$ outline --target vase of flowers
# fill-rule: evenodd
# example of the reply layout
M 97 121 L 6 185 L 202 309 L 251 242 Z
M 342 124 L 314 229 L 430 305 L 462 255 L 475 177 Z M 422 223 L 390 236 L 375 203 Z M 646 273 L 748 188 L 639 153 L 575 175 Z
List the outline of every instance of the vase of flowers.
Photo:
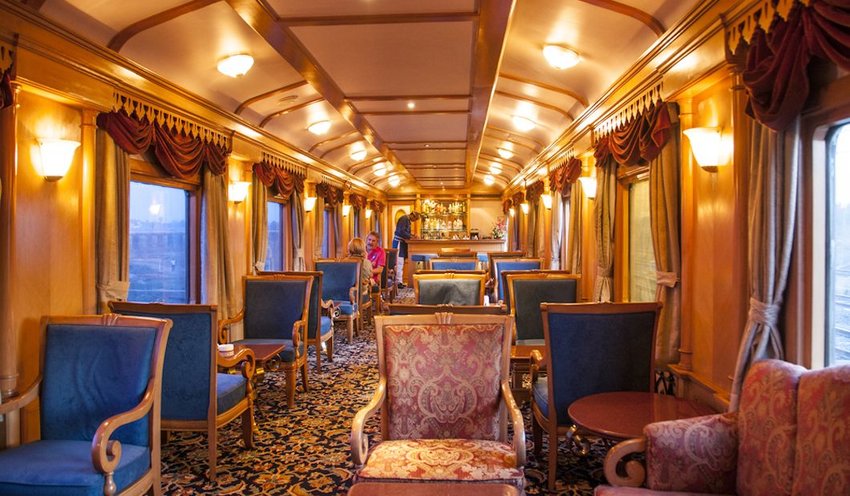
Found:
M 492 229 L 491 234 L 494 239 L 503 239 L 505 235 L 506 231 L 506 218 L 502 216 L 498 217 L 497 216 L 497 220 Z

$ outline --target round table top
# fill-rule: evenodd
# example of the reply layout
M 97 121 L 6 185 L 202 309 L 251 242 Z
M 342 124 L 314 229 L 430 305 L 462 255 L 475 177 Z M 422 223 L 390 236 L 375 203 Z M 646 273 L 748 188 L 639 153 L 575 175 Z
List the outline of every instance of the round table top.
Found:
M 617 440 L 623 440 L 642 436 L 644 427 L 649 423 L 693 417 L 715 413 L 706 406 L 696 402 L 668 395 L 646 392 L 607 392 L 588 396 L 575 401 L 568 407 L 568 414 L 577 426 L 606 438 Z

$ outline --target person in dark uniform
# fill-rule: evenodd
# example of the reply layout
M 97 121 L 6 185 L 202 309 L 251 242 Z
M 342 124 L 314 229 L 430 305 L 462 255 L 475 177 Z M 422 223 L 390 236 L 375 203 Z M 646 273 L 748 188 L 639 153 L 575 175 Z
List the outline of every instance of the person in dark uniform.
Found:
M 397 262 L 396 267 L 396 279 L 399 288 L 404 288 L 403 279 L 403 268 L 405 259 L 408 257 L 408 249 L 407 240 L 411 239 L 412 235 L 411 230 L 411 223 L 420 219 L 420 214 L 414 211 L 409 214 L 401 216 L 397 221 L 392 243 L 392 248 L 398 248 Z

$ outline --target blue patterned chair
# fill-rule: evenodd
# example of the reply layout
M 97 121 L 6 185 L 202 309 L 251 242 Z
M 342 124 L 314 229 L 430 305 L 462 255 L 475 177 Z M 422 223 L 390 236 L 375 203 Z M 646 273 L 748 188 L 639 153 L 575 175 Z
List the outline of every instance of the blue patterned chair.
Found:
M 493 293 L 493 290 L 495 286 L 494 273 L 495 275 L 494 264 L 494 260 L 498 258 L 509 258 L 516 259 L 525 257 L 525 251 L 499 251 L 495 252 L 486 252 L 486 259 L 483 265 L 486 269 L 488 277 L 486 291 L 490 294 L 494 301 L 498 301 Z
M 442 312 L 462 314 L 497 315 L 504 315 L 503 307 L 492 305 L 449 305 L 445 304 L 435 305 L 409 304 L 389 304 L 389 315 L 417 315 L 426 314 L 431 315 Z
M 502 271 L 533 270 L 538 270 L 542 268 L 542 260 L 538 258 L 501 258 L 497 257 L 492 259 L 493 271 L 491 275 L 494 282 L 494 299 L 499 302 L 506 303 L 505 286 L 505 280 L 501 275 Z
M 440 257 L 429 260 L 428 269 L 431 270 L 444 271 L 451 270 L 455 271 L 470 270 L 478 270 L 478 262 L 477 258 L 467 257 Z
M 322 299 L 323 291 L 323 273 L 316 271 L 282 271 L 278 272 L 266 271 L 259 271 L 257 275 L 271 275 L 275 274 L 297 276 L 309 275 L 314 278 L 311 290 L 307 329 L 307 344 L 315 346 L 316 354 L 316 371 L 321 373 L 322 349 L 324 348 L 328 361 L 333 361 L 334 343 L 334 331 L 332 319 L 333 307 L 333 301 Z
M 513 399 L 508 383 L 511 320 L 506 316 L 440 313 L 433 315 L 376 316 L 376 331 L 378 351 L 379 383 L 369 403 L 354 416 L 350 438 L 353 461 L 357 469 L 354 482 L 483 483 L 508 484 L 520 490 L 524 487 L 525 435 L 522 414 Z M 367 420 L 381 410 L 381 441 L 370 448 L 365 429 Z M 514 434 L 508 437 L 508 421 Z
M 432 272 L 426 273 L 419 272 L 413 275 L 415 299 L 416 304 L 437 305 L 441 304 L 462 305 L 482 305 L 484 297 L 485 275 L 483 271 L 471 272 Z
M 5 415 L 22 408 L 38 397 L 40 416 L 40 440 L 0 451 L 0 495 L 136 495 L 151 492 L 155 495 L 161 494 L 160 437 L 160 398 L 162 371 L 167 338 L 172 323 L 166 321 L 108 314 L 103 316 L 45 317 L 41 322 L 40 377 L 20 395 L 0 402 L 0 414 Z
M 358 258 L 344 258 L 342 259 L 316 259 L 314 270 L 324 273 L 324 297 L 333 301 L 335 307 L 334 314 L 334 320 L 345 321 L 347 326 L 347 335 L 349 343 L 353 341 L 355 326 L 359 334 L 361 326 L 361 315 L 367 306 L 371 307 L 371 297 L 369 293 L 365 292 L 363 282 L 360 276 L 362 260 Z
M 206 432 L 208 437 L 209 477 L 212 482 L 216 479 L 217 445 L 217 430 L 240 416 L 243 440 L 247 448 L 253 448 L 253 403 L 252 380 L 255 367 L 255 360 L 252 350 L 244 349 L 232 357 L 224 357 L 218 352 L 217 315 L 216 305 L 141 303 L 110 301 L 109 306 L 111 311 L 125 315 L 169 319 L 173 323 L 165 356 L 162 391 L 161 427 L 163 431 L 193 431 Z M 241 375 L 218 373 L 219 367 L 231 368 L 241 366 Z
M 539 351 L 533 351 L 531 357 L 532 401 L 532 428 L 535 454 L 539 457 L 543 430 L 548 433 L 548 488 L 554 491 L 556 478 L 558 435 L 563 434 L 575 442 L 581 442 L 567 414 L 568 407 L 574 400 L 593 394 L 615 391 L 651 391 L 654 383 L 653 361 L 656 326 L 661 305 L 656 302 L 644 303 L 615 303 L 541 304 L 545 346 L 549 352 L 543 357 Z M 545 367 L 547 377 L 540 377 L 537 372 Z
M 262 276 L 244 276 L 243 281 L 243 308 L 235 317 L 219 321 L 220 335 L 224 341 L 232 341 L 231 329 L 234 324 L 243 322 L 243 339 L 231 342 L 235 344 L 281 344 L 285 349 L 278 355 L 286 377 L 287 401 L 289 407 L 294 406 L 297 372 L 301 370 L 302 386 L 305 392 L 309 390 L 307 359 L 307 326 L 313 277 L 308 275 L 291 276 L 275 274 Z

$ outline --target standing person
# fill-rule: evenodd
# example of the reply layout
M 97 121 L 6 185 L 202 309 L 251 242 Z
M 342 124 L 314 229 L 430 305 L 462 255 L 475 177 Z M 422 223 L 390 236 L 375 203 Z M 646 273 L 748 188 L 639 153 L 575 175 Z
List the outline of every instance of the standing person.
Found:
M 396 273 L 396 277 L 399 289 L 404 288 L 403 279 L 403 268 L 405 259 L 408 255 L 408 248 L 407 241 L 412 238 L 411 227 L 411 223 L 420 219 L 420 214 L 414 211 L 409 214 L 401 216 L 398 220 L 396 226 L 393 239 L 392 247 L 398 249 Z
M 386 264 L 386 255 L 384 249 L 379 246 L 379 236 L 377 232 L 373 231 L 366 236 L 367 254 L 367 259 L 371 262 L 372 270 L 372 279 L 375 284 L 379 284 L 382 271 Z

